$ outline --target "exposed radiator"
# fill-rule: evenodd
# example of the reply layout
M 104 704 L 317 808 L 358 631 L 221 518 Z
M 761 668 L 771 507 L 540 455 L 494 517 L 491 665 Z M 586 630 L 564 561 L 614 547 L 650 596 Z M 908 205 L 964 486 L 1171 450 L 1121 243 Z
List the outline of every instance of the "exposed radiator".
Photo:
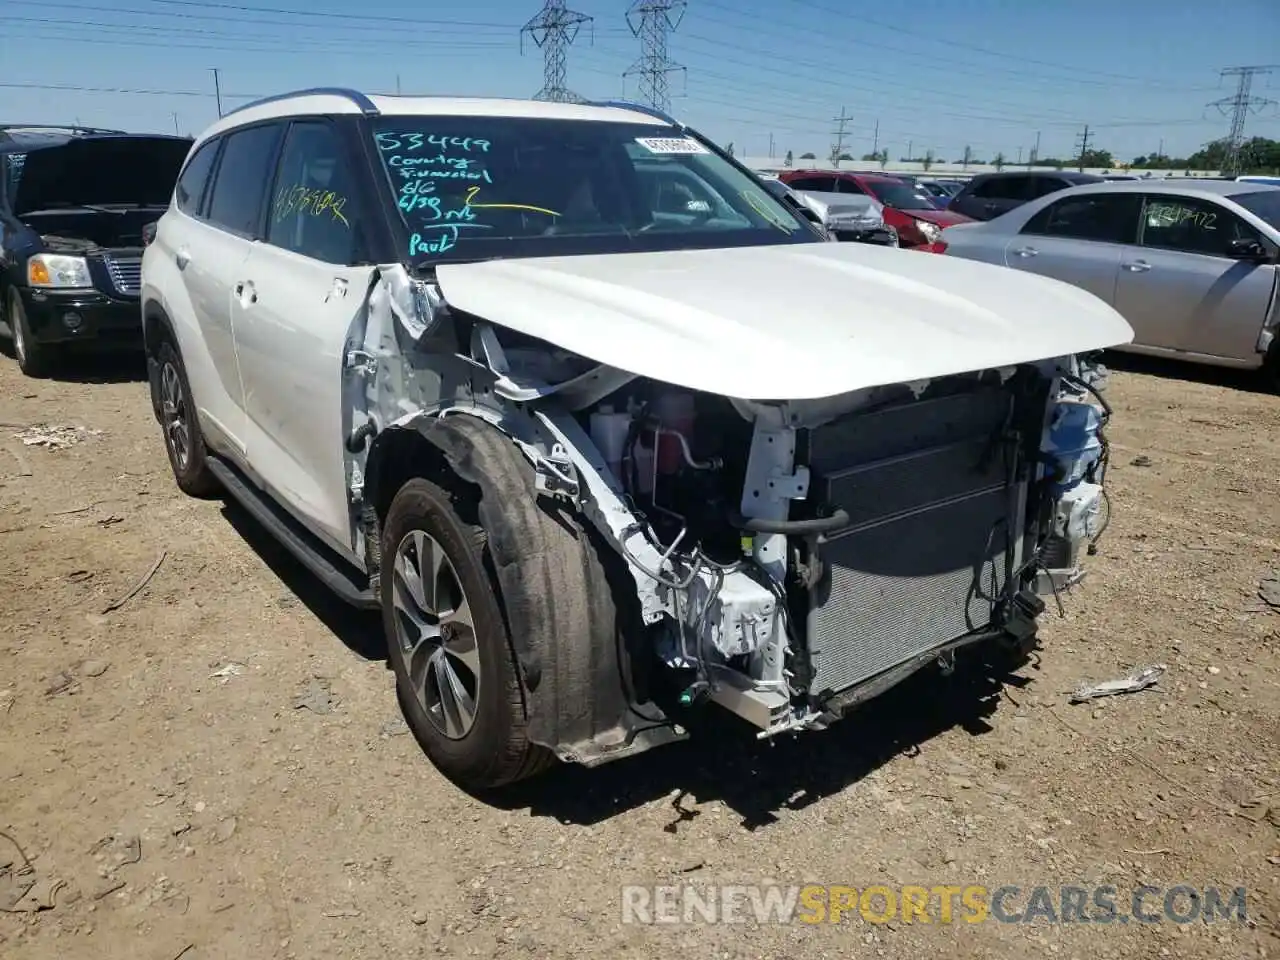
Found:
M 971 393 L 915 403 L 844 419 L 813 432 L 810 461 L 819 475 L 820 497 L 850 513 L 853 524 L 818 549 L 826 574 L 813 589 L 807 633 L 813 673 L 810 689 L 816 695 L 843 690 L 942 644 L 989 625 L 1007 580 L 1010 541 L 1021 554 L 1023 489 L 1009 487 L 1009 454 L 999 441 L 1013 401 L 1008 391 L 988 387 Z

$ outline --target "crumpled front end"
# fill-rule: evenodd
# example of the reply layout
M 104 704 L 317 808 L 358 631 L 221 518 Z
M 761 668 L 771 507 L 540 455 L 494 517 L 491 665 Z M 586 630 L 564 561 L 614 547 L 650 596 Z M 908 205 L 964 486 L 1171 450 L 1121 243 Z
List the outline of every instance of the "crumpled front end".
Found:
M 949 669 L 959 649 L 989 642 L 1024 650 L 1032 643 L 1046 596 L 1060 595 L 1080 579 L 1080 559 L 1103 529 L 1106 418 L 1096 371 L 1068 356 L 858 389 L 822 399 L 787 401 L 742 400 L 665 382 L 595 361 L 450 305 L 437 287 L 389 268 L 372 298 L 368 355 L 397 353 L 367 385 L 375 431 L 421 429 L 442 417 L 471 416 L 507 438 L 531 464 L 535 498 L 593 527 L 621 576 L 610 582 L 628 616 L 617 672 L 656 678 L 641 691 L 620 683 L 607 709 L 594 697 L 589 718 L 574 715 L 572 697 L 543 702 L 535 690 L 528 705 L 540 741 L 575 761 L 600 762 L 679 735 L 700 704 L 716 704 L 749 721 L 762 736 L 827 725 L 851 707 L 933 662 Z M 612 642 L 565 635 L 556 644 Z M 363 467 L 353 455 L 353 484 L 360 485 Z

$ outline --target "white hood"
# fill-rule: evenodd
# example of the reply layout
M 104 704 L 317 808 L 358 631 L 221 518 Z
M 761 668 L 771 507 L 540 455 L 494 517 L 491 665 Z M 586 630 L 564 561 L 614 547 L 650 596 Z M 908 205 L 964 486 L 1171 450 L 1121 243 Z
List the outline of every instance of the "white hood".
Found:
M 504 260 L 438 266 L 437 277 L 443 297 L 455 308 L 622 370 L 679 386 L 742 399 L 818 399 L 870 387 L 1005 366 L 1115 346 L 1132 340 L 1133 330 L 1118 313 L 1095 296 L 1061 282 L 1002 267 L 931 254 L 860 244 L 815 243 L 709 250 Z

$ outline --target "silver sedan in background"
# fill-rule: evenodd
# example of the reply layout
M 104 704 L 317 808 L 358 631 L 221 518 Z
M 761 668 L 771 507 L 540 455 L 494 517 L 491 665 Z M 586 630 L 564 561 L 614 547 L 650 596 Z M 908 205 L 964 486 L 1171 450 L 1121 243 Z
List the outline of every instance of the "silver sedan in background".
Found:
M 1134 342 L 1117 349 L 1225 366 L 1264 369 L 1275 387 L 1280 385 L 1280 187 L 1236 181 L 1133 181 L 1092 184 L 1056 192 L 984 223 L 962 224 L 944 230 L 945 254 L 1009 266 L 1068 282 L 1095 294 L 1123 314 L 1135 331 Z

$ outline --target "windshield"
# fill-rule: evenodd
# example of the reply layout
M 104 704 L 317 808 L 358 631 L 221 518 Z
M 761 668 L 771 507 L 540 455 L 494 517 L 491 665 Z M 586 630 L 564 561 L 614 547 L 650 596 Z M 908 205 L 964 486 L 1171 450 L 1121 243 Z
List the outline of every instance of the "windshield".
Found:
M 1274 229 L 1280 230 L 1280 189 L 1267 189 L 1253 192 L 1231 195 L 1229 198 L 1261 219 Z
M 708 248 L 821 241 L 803 220 L 772 196 L 762 183 L 677 129 L 660 125 L 554 119 L 450 116 L 380 118 L 375 124 L 375 141 L 406 227 L 409 259 L 417 262 Z
M 883 205 L 902 210 L 933 210 L 937 207 L 925 196 L 918 192 L 922 189 L 910 184 L 890 181 L 870 180 L 866 184 L 875 196 Z

